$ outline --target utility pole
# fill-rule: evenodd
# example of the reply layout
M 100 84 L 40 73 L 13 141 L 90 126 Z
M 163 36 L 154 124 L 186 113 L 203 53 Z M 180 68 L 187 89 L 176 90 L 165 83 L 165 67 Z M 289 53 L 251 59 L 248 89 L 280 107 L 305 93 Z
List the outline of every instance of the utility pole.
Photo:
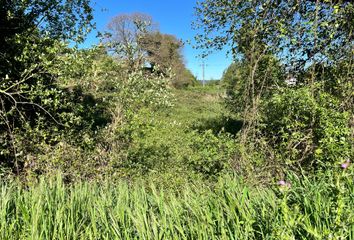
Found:
M 202 82 L 204 88 L 205 85 L 205 67 L 207 66 L 204 62 L 200 65 L 202 68 Z

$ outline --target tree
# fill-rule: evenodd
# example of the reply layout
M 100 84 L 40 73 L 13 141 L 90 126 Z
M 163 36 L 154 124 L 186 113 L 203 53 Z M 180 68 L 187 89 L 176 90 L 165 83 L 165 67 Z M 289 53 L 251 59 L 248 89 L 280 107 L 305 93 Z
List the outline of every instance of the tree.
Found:
M 16 0 L 12 1 L 6 0 L 1 0 L 0 9 L 0 78 L 3 79 L 0 86 L 0 93 L 2 97 L 10 97 L 10 92 L 19 92 L 19 86 L 31 81 L 30 79 L 23 80 L 23 72 L 30 72 L 34 73 L 39 71 L 37 63 L 41 63 L 40 52 L 45 53 L 48 46 L 52 46 L 56 40 L 82 40 L 86 33 L 94 25 L 91 23 L 92 17 L 92 10 L 89 4 L 90 0 L 75 0 L 71 1 L 61 0 L 40 0 L 24 1 Z M 12 96 L 12 102 L 17 97 Z
M 241 113 L 246 110 L 248 111 L 252 103 L 257 104 L 261 100 L 267 99 L 275 88 L 280 87 L 284 85 L 285 73 L 283 66 L 280 63 L 274 56 L 269 55 L 262 57 L 254 73 L 254 84 L 252 85 L 248 82 L 250 70 L 250 62 L 246 60 L 239 60 L 231 64 L 225 71 L 222 78 L 222 82 L 226 89 L 226 99 L 225 99 L 228 109 L 236 113 Z
M 107 37 L 105 40 L 110 50 L 127 64 L 128 69 L 132 71 L 143 68 L 146 64 L 149 67 L 144 67 L 153 73 L 153 69 L 158 70 L 158 72 L 172 78 L 172 85 L 181 87 L 192 84 L 193 79 L 186 69 L 181 51 L 183 46 L 182 42 L 172 35 L 160 33 L 157 29 L 157 24 L 153 22 L 151 16 L 141 13 L 135 13 L 131 14 L 124 14 L 114 17 L 109 23 Z
M 50 125 L 49 122 L 59 123 L 54 116 L 58 107 L 57 101 L 62 94 L 55 84 L 56 76 L 49 72 L 47 67 L 52 64 L 58 50 L 58 42 L 66 40 L 81 41 L 92 26 L 92 11 L 89 0 L 75 0 L 71 1 L 63 0 L 38 0 L 24 1 L 16 0 L 12 1 L 6 0 L 1 0 L 0 5 L 0 128 L 0 153 L 1 163 L 8 163 L 18 173 L 21 167 L 17 159 L 19 155 L 17 148 L 18 142 L 15 138 L 16 132 L 20 135 L 23 130 L 42 125 Z
M 199 84 L 196 78 L 189 69 L 188 69 L 183 65 L 178 65 L 181 67 L 175 69 L 176 73 L 174 77 L 172 79 L 172 85 L 176 88 L 185 88 L 191 86 L 195 86 Z
M 348 62 L 350 70 L 353 66 L 353 60 L 354 4 L 350 1 L 318 1 L 308 0 L 304 1 L 276 0 L 247 1 L 225 0 L 206 0 L 199 2 L 196 11 L 197 18 L 194 25 L 196 29 L 203 30 L 196 37 L 197 47 L 206 49 L 206 53 L 211 50 L 219 50 L 226 46 L 236 59 L 245 59 L 250 67 L 247 74 L 247 81 L 252 89 L 256 87 L 257 82 L 254 77 L 260 62 L 269 55 L 275 56 L 284 66 L 287 72 L 298 78 L 305 72 L 313 72 L 302 82 L 312 85 L 317 81 L 323 81 L 316 72 L 320 70 L 319 66 L 336 68 L 341 62 Z M 350 88 L 352 80 L 349 74 L 345 76 L 340 76 L 343 87 Z M 348 92 L 345 88 L 343 91 Z
M 196 10 L 197 18 L 194 24 L 195 28 L 203 31 L 195 37 L 199 47 L 207 49 L 220 49 L 227 45 L 231 47 L 230 51 L 235 55 L 243 53 L 241 41 L 250 41 L 250 37 L 254 38 L 257 44 L 267 45 L 274 53 L 278 54 L 287 48 L 288 52 L 287 56 L 291 55 L 294 59 L 296 54 L 298 62 L 314 60 L 317 62 L 330 59 L 322 59 L 315 55 L 324 50 L 332 50 L 322 53 L 336 55 L 339 59 L 343 53 L 333 51 L 339 48 L 349 49 L 351 47 L 343 45 L 353 40 L 352 32 L 354 19 L 353 14 L 354 9 L 353 4 L 349 1 L 319 1 L 309 0 L 303 1 L 275 0 L 247 1 L 243 0 L 239 1 L 231 0 L 206 0 L 198 2 Z M 299 53 L 304 56 L 299 58 Z
M 290 0 L 206 0 L 198 2 L 196 9 L 197 18 L 194 24 L 195 28 L 202 31 L 196 38 L 198 48 L 206 49 L 205 54 L 213 50 L 217 50 L 227 47 L 237 63 L 236 77 L 234 77 L 232 86 L 236 86 L 233 98 L 238 99 L 238 95 L 244 96 L 241 102 L 245 123 L 242 136 L 243 143 L 247 143 L 252 138 L 257 150 L 265 146 L 265 152 L 274 159 L 275 154 L 269 151 L 269 145 L 277 149 L 277 145 L 268 140 L 262 141 L 264 137 L 259 129 L 264 125 L 271 126 L 267 136 L 279 136 L 277 131 L 283 131 L 300 119 L 315 111 L 316 104 L 309 104 L 317 101 L 320 95 L 337 103 L 330 120 L 326 123 L 318 124 L 314 121 L 321 118 L 311 114 L 309 122 L 303 123 L 310 134 L 298 135 L 302 131 L 294 128 L 284 134 L 285 138 L 276 138 L 289 148 L 303 144 L 303 139 L 297 139 L 296 136 L 311 137 L 311 143 L 307 144 L 305 148 L 299 147 L 298 155 L 294 158 L 300 159 L 308 155 L 314 155 L 316 150 L 316 144 L 322 140 L 319 136 L 312 134 L 327 127 L 328 122 L 335 122 L 336 114 L 345 116 L 350 111 L 352 121 L 344 118 L 350 128 L 354 137 L 354 102 L 353 98 L 354 40 L 354 6 L 353 1 L 336 0 L 337 1 L 317 0 L 294 1 Z M 300 85 L 289 90 L 287 85 L 281 88 L 270 88 L 271 91 L 258 91 L 265 86 L 272 86 L 272 76 L 266 80 L 264 72 L 271 75 L 278 71 L 278 65 L 284 73 L 280 80 L 284 81 L 287 74 L 291 75 L 299 80 Z M 301 101 L 306 102 L 293 112 L 291 105 L 286 102 L 290 95 L 286 95 L 288 89 L 295 98 L 294 102 Z M 285 115 L 271 114 L 266 110 L 279 108 Z M 279 99 L 283 101 L 278 105 L 266 104 L 273 100 Z M 353 146 L 353 141 L 348 138 L 343 138 L 346 145 Z M 240 101 L 231 104 L 238 109 Z M 302 88 L 306 89 L 308 96 L 303 95 Z M 286 160 L 289 156 L 285 153 L 281 156 Z M 321 148 L 331 147 L 329 143 Z M 268 120 L 262 122 L 262 116 Z
M 154 32 L 145 34 L 140 38 L 138 43 L 143 51 L 146 52 L 146 58 L 147 62 L 151 65 L 151 68 L 153 68 L 157 65 L 163 73 L 167 73 L 168 68 L 172 67 L 173 65 L 180 64 L 182 60 L 181 50 L 182 46 L 182 42 L 178 40 L 175 36 L 167 34 L 163 34 L 159 32 Z
M 2 40 L 12 36 L 17 33 L 22 33 L 26 31 L 32 32 L 39 29 L 42 34 L 49 34 L 51 38 L 70 39 L 78 39 L 82 40 L 85 34 L 93 25 L 91 22 L 93 18 L 89 0 L 33 0 L 29 1 L 11 0 L 1 0 L 0 9 L 0 27 Z
M 5 74 L 9 74 L 17 65 L 21 65 L 15 57 L 21 55 L 25 47 L 24 41 L 29 41 L 33 38 L 42 38 L 45 36 L 52 40 L 56 39 L 67 40 L 83 40 L 84 35 L 94 26 L 91 22 L 93 18 L 92 14 L 92 10 L 89 4 L 91 0 L 75 0 L 71 1 L 63 0 L 33 0 L 29 1 L 11 0 L 1 0 L 0 5 L 0 70 L 0 77 L 4 77 Z M 15 72 L 21 71 L 23 69 L 17 69 Z M 47 40 L 46 44 L 50 43 Z
M 149 65 L 152 72 L 156 66 L 159 72 L 165 75 L 170 75 L 170 71 L 172 74 L 172 82 L 173 86 L 180 88 L 195 84 L 196 81 L 190 71 L 186 69 L 182 53 L 183 45 L 182 41 L 178 40 L 174 35 L 167 34 L 163 34 L 159 32 L 152 32 L 144 34 L 140 39 L 138 43 L 140 47 L 144 52 L 146 56 L 146 60 Z
M 119 57 L 127 62 L 128 67 L 133 70 L 139 68 L 144 63 L 143 60 L 144 54 L 138 43 L 140 38 L 145 34 L 152 32 L 156 29 L 157 25 L 158 24 L 154 23 L 151 16 L 141 13 L 135 13 L 131 14 L 125 14 L 119 15 L 115 17 L 109 22 L 108 27 L 108 31 L 106 40 L 108 44 L 110 49 Z

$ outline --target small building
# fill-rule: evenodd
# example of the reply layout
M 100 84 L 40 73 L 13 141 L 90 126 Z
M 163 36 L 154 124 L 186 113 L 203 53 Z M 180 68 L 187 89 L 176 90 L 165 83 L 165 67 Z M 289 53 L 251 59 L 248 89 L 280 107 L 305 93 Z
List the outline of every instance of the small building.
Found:
M 285 81 L 285 83 L 289 86 L 295 86 L 297 83 L 297 79 L 293 76 L 289 75 Z

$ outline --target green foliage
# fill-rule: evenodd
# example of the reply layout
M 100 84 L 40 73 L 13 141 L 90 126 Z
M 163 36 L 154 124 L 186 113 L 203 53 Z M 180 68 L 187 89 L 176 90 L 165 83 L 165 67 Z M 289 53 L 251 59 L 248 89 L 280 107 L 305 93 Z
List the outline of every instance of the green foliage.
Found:
M 285 163 L 294 167 L 307 167 L 314 166 L 315 168 L 323 166 L 329 167 L 335 163 L 339 163 L 351 158 L 352 150 L 350 135 L 351 131 L 348 125 L 350 114 L 348 112 L 341 110 L 340 102 L 333 96 L 320 91 L 313 93 L 311 89 L 307 87 L 303 87 L 296 89 L 286 89 L 274 95 L 269 101 L 265 102 L 263 110 L 263 132 L 274 149 L 285 161 Z
M 219 174 L 224 170 L 229 169 L 229 161 L 234 153 L 234 149 L 235 145 L 233 139 L 228 135 L 224 134 L 214 135 L 212 131 L 210 130 L 201 133 L 195 132 L 192 137 L 193 140 L 190 142 L 191 154 L 187 156 L 186 163 L 190 165 L 195 172 L 200 173 L 206 176 L 215 176 Z
M 93 17 L 90 5 L 90 1 L 80 1 L 76 0 L 72 1 L 58 0 L 43 1 L 45 0 L 23 1 L 16 0 L 14 1 L 10 1 L 2 0 L 1 5 L 1 25 L 6 26 L 9 30 L 5 36 L 5 38 L 15 33 L 22 33 L 25 31 L 35 31 L 37 27 L 41 33 L 49 34 L 51 38 L 70 39 L 75 39 L 75 36 L 82 40 L 82 37 L 91 26 L 92 28 L 91 22 Z
M 220 0 L 216 1 L 206 0 L 199 2 L 196 11 L 195 28 L 204 31 L 196 36 L 197 47 L 203 48 L 207 54 L 211 49 L 221 49 L 225 46 L 230 46 L 230 51 L 236 59 L 246 60 L 248 70 L 242 79 L 251 89 L 256 89 L 262 86 L 254 77 L 254 73 L 260 68 L 259 63 L 261 58 L 268 55 L 275 56 L 283 66 L 286 71 L 305 84 L 313 85 L 317 80 L 324 80 L 321 74 L 327 72 L 325 82 L 332 86 L 338 80 L 342 86 L 350 86 L 353 64 L 352 38 L 353 26 L 349 24 L 353 22 L 353 15 L 354 7 L 351 1 L 314 1 L 310 0 L 298 2 L 294 1 L 236 1 Z M 245 102 L 253 98 L 257 98 L 256 92 L 241 89 L 246 95 Z M 346 87 L 344 92 L 347 99 L 352 99 L 352 94 Z M 307 77 L 301 78 L 304 72 L 308 73 Z M 346 72 L 336 72 L 340 69 Z M 336 75 L 335 80 L 330 76 Z M 267 64 L 266 69 L 272 66 Z M 332 69 L 330 75 L 328 69 Z M 253 100 L 251 105 L 255 105 Z
M 127 110 L 128 111 L 135 111 L 140 108 L 149 106 L 154 107 L 169 107 L 171 99 L 170 94 L 170 89 L 168 86 L 168 79 L 163 77 L 159 77 L 151 76 L 153 77 L 146 76 L 141 72 L 133 72 L 126 77 L 122 82 L 117 82 L 117 88 L 119 92 L 119 99 Z
M 196 86 L 199 84 L 196 78 L 189 69 L 188 69 L 183 65 L 181 65 L 174 70 L 176 72 L 171 81 L 173 86 L 178 89 L 184 89 L 188 87 Z
M 117 91 L 117 82 L 121 81 L 125 77 L 126 71 L 123 66 L 112 57 L 108 55 L 105 48 L 101 45 L 93 47 L 89 49 L 85 49 L 69 48 L 66 44 L 60 43 L 58 45 L 57 55 L 51 66 L 49 66 L 49 71 L 57 77 L 57 83 L 62 87 L 69 89 L 79 85 L 85 92 L 88 92 L 96 96 L 101 96 L 106 93 Z
M 69 49 L 66 44 L 55 42 L 50 45 L 28 46 L 30 50 L 26 57 L 41 56 L 40 60 L 33 70 L 28 70 L 27 75 L 34 78 L 35 84 L 22 81 L 18 88 L 23 92 L 22 97 L 26 97 L 26 102 L 17 102 L 11 111 L 1 111 L 5 114 L 0 123 L 4 126 L 20 116 L 14 127 L 6 128 L 8 132 L 1 136 L 1 156 L 4 160 L 2 168 L 9 168 L 17 173 L 32 174 L 41 174 L 58 169 L 67 170 L 67 178 L 91 178 L 108 174 L 119 167 L 123 159 L 121 155 L 128 144 L 130 136 L 124 134 L 123 125 L 128 124 L 133 115 L 142 108 L 149 107 L 153 110 L 170 106 L 170 96 L 167 79 L 154 76 L 147 76 L 141 72 L 131 72 L 124 68 L 105 52 L 101 46 L 87 50 Z M 42 71 L 37 73 L 38 68 Z M 19 107 L 24 105 L 23 110 Z
M 2 87 L 7 90 L 3 92 L 1 116 L 2 116 L 0 124 L 3 126 L 1 140 L 2 144 L 1 149 L 1 157 L 8 166 L 14 170 L 17 174 L 28 167 L 36 165 L 28 155 L 35 152 L 40 155 L 47 151 L 47 147 L 54 145 L 64 140 L 64 139 L 71 144 L 76 144 L 86 148 L 86 143 L 81 140 L 80 135 L 93 137 L 98 129 L 108 123 L 110 120 L 106 109 L 109 104 L 102 99 L 98 99 L 88 92 L 84 92 L 81 86 L 73 86 L 70 88 L 60 86 L 59 79 L 64 78 L 58 75 L 66 73 L 60 69 L 66 67 L 60 65 L 62 56 L 58 53 L 66 50 L 65 44 L 55 43 L 46 38 L 39 41 L 38 45 L 31 45 L 26 42 L 26 51 L 20 56 L 29 67 L 23 73 L 18 83 L 9 77 L 8 81 L 3 81 Z M 32 64 L 33 58 L 38 60 L 37 64 Z M 51 45 L 46 45 L 46 41 L 50 41 Z
M 1 30 L 0 47 L 0 133 L 1 137 L 0 156 L 2 163 L 18 174 L 24 166 L 24 160 L 27 149 L 33 149 L 38 140 L 44 143 L 59 141 L 60 137 L 58 133 L 70 123 L 78 123 L 77 118 L 73 113 L 73 103 L 69 100 L 74 100 L 75 96 L 68 96 L 63 89 L 58 88 L 55 75 L 48 71 L 56 58 L 56 53 L 60 49 L 58 41 L 65 40 L 80 40 L 91 26 L 92 14 L 88 1 L 1 1 L 0 13 Z
M 273 90 L 277 87 L 284 85 L 284 70 L 283 68 L 277 59 L 269 55 L 270 56 L 261 56 L 259 59 L 256 67 L 252 67 L 251 63 L 245 59 L 231 64 L 225 71 L 222 78 L 222 82 L 226 89 L 226 96 L 225 103 L 230 110 L 234 112 L 241 112 L 245 110 L 256 101 L 260 98 L 268 98 Z M 254 82 L 251 85 L 250 82 Z
M 353 186 L 353 75 L 352 40 L 353 4 L 349 1 L 250 1 L 206 0 L 197 4 L 196 15 L 204 33 L 197 36 L 197 44 L 205 50 L 220 49 L 229 44 L 236 60 L 225 72 L 221 86 L 218 81 L 201 87 L 191 72 L 185 68 L 181 51 L 183 45 L 175 36 L 154 32 L 151 17 L 143 14 L 122 15 L 113 19 L 109 26 L 111 32 L 107 44 L 85 49 L 71 48 L 66 40 L 80 41 L 92 24 L 92 11 L 88 1 L 46 1 L 2 1 L 0 5 L 0 164 L 0 177 L 7 177 L 0 185 L 0 239 L 277 239 L 354 239 Z M 226 86 L 226 104 L 231 113 L 225 111 L 220 102 Z M 286 75 L 296 78 L 295 86 L 286 85 Z M 9 172 L 16 173 L 22 183 L 10 181 Z M 57 179 L 51 178 L 58 171 L 64 173 Z M 282 180 L 276 185 L 271 183 L 281 176 Z M 262 187 L 249 186 L 255 182 Z M 305 174 L 297 177 L 293 172 Z
M 235 2 L 228 0 L 205 0 L 198 2 L 196 10 L 196 19 L 194 23 L 195 28 L 203 31 L 196 36 L 197 46 L 203 49 L 206 53 L 212 49 L 221 49 L 225 46 L 231 46 L 230 52 L 235 55 L 243 54 L 247 58 L 252 58 L 259 53 L 267 49 L 278 56 L 282 56 L 291 69 L 297 71 L 311 62 L 318 62 L 335 61 L 341 59 L 346 53 L 351 52 L 350 48 L 353 25 L 353 3 L 349 1 L 318 1 L 308 0 L 299 2 L 283 0 L 279 1 L 271 0 L 251 1 L 243 0 Z
M 47 56 L 44 48 L 52 45 L 54 40 L 82 40 L 85 35 L 92 26 L 92 10 L 87 0 L 61 1 L 54 0 L 48 1 L 39 0 L 31 1 L 21 1 L 17 0 L 13 1 L 2 0 L 0 6 L 0 26 L 1 24 L 0 50 L 1 54 L 0 59 L 0 77 L 4 79 L 7 75 L 13 84 L 23 80 L 19 78 L 27 70 L 37 63 L 42 61 L 42 57 L 46 58 Z M 36 53 L 33 49 L 42 48 L 43 54 Z
M 147 55 L 146 60 L 150 67 L 150 71 L 155 72 L 154 67 L 158 66 L 157 72 L 166 76 L 171 75 L 171 82 L 173 87 L 179 88 L 183 88 L 194 85 L 196 84 L 196 80 L 192 73 L 185 67 L 184 60 L 182 54 L 183 45 L 182 41 L 177 39 L 174 35 L 164 34 L 157 32 L 150 32 L 152 33 L 147 33 L 142 36 L 139 39 L 137 43 L 146 54 Z
M 120 182 L 113 185 L 111 179 L 101 182 L 78 182 L 70 186 L 63 184 L 62 179 L 40 179 L 38 184 L 27 187 L 15 182 L 1 184 L 0 221 L 0 238 L 5 239 L 65 239 L 78 237 L 88 239 L 243 239 L 351 239 L 354 235 L 354 217 L 352 209 L 353 201 L 353 169 L 336 169 L 317 177 L 300 180 L 295 176 L 288 177 L 285 185 L 275 186 L 269 189 L 249 187 L 237 178 L 225 176 L 212 186 L 199 182 L 187 183 L 178 191 L 169 191 L 150 182 L 146 183 L 139 182 L 133 183 Z
M 298 169 L 303 166 L 310 171 L 352 158 L 353 120 L 353 95 L 352 86 L 353 64 L 352 37 L 353 27 L 347 24 L 353 22 L 353 3 L 349 1 L 251 1 L 205 0 L 197 3 L 195 27 L 202 32 L 196 36 L 197 47 L 202 48 L 207 55 L 213 49 L 218 50 L 228 46 L 236 62 L 224 73 L 224 80 L 227 90 L 226 103 L 229 109 L 242 116 L 244 122 L 240 140 L 244 147 L 252 153 L 244 155 L 248 157 L 258 148 L 265 162 L 274 162 L 280 170 L 280 165 Z M 294 89 L 287 85 L 286 76 L 295 79 Z M 242 162 L 252 162 L 252 159 L 242 159 Z
M 231 159 L 233 148 L 235 145 L 234 138 L 224 133 L 208 131 L 209 127 L 202 129 L 194 130 L 197 124 L 201 124 L 209 118 L 213 116 L 218 116 L 222 112 L 221 107 L 217 101 L 217 93 L 209 91 L 202 93 L 195 89 L 190 89 L 186 90 L 174 90 L 175 96 L 174 104 L 171 108 L 152 110 L 152 108 L 143 108 L 136 112 L 124 127 L 123 130 L 125 137 L 129 136 L 130 142 L 129 147 L 125 150 L 127 158 L 121 165 L 127 174 L 136 178 L 141 174 L 149 178 L 159 174 L 159 179 L 154 180 L 160 182 L 167 176 L 173 175 L 176 181 L 204 177 L 211 177 L 229 169 L 228 161 Z M 172 185 L 167 180 L 166 185 Z M 207 172 L 203 167 L 208 168 Z
M 130 174 L 129 168 L 134 169 L 136 168 L 126 163 L 131 160 L 134 147 L 131 142 L 134 136 L 142 126 L 134 127 L 138 125 L 137 117 L 147 107 L 154 117 L 154 112 L 158 109 L 162 109 L 170 106 L 170 95 L 166 79 L 162 78 L 149 78 L 141 72 L 125 73 L 122 75 L 114 73 L 115 64 L 109 65 L 111 60 L 107 58 L 107 65 L 101 63 L 104 69 L 111 68 L 102 78 L 100 72 L 103 70 L 93 66 L 94 70 L 97 74 L 96 83 L 88 86 L 87 91 L 90 91 L 99 98 L 92 98 L 92 105 L 81 108 L 83 119 L 80 123 L 82 127 L 76 133 L 78 138 L 73 137 L 70 141 L 64 140 L 59 147 L 54 146 L 54 149 L 58 149 L 54 158 L 50 158 L 46 161 L 48 166 L 53 166 L 50 161 L 55 163 L 56 168 L 62 169 L 66 169 L 67 178 L 95 178 L 104 176 L 110 174 L 117 177 Z M 74 116 L 78 116 L 77 112 L 80 108 L 79 101 L 75 100 L 75 109 L 71 112 Z M 87 73 L 83 73 L 83 79 L 80 81 L 88 81 L 91 77 L 89 68 Z M 112 89 L 105 87 L 107 83 L 103 80 L 111 80 L 109 83 Z M 101 125 L 92 126 L 96 121 Z M 105 107 L 100 112 L 98 111 L 101 106 Z M 44 167 L 45 172 L 52 169 Z M 143 167 L 149 167 L 145 161 Z M 145 155 L 140 155 L 136 157 L 142 158 Z M 99 58 L 101 61 L 105 58 L 101 57 Z M 124 156 L 128 151 L 128 157 Z M 46 158 L 46 153 L 42 158 Z M 125 173 L 121 171 L 127 169 Z M 112 75 L 106 75 L 112 72 Z

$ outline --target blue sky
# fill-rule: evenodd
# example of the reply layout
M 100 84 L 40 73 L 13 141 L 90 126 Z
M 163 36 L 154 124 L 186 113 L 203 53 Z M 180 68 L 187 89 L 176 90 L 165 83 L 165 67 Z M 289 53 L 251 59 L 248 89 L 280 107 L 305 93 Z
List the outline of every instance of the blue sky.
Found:
M 98 1 L 93 5 L 95 10 L 94 16 L 98 31 L 103 31 L 110 20 L 115 16 L 124 13 L 142 12 L 152 16 L 153 20 L 159 23 L 159 28 L 161 32 L 175 35 L 176 37 L 184 41 L 191 40 L 193 44 L 193 39 L 195 32 L 191 29 L 191 24 L 194 19 L 194 7 L 197 0 L 102 0 Z M 216 52 L 206 58 L 204 61 L 207 66 L 205 69 L 205 79 L 220 79 L 223 72 L 231 62 L 231 57 L 227 58 L 226 53 L 223 51 L 219 52 Z M 184 48 L 184 55 L 187 66 L 199 80 L 202 78 L 202 67 L 201 69 L 202 60 L 197 58 L 199 51 L 192 48 L 190 45 L 186 44 Z M 88 37 L 84 45 L 88 47 L 98 42 L 95 31 L 88 36 Z

